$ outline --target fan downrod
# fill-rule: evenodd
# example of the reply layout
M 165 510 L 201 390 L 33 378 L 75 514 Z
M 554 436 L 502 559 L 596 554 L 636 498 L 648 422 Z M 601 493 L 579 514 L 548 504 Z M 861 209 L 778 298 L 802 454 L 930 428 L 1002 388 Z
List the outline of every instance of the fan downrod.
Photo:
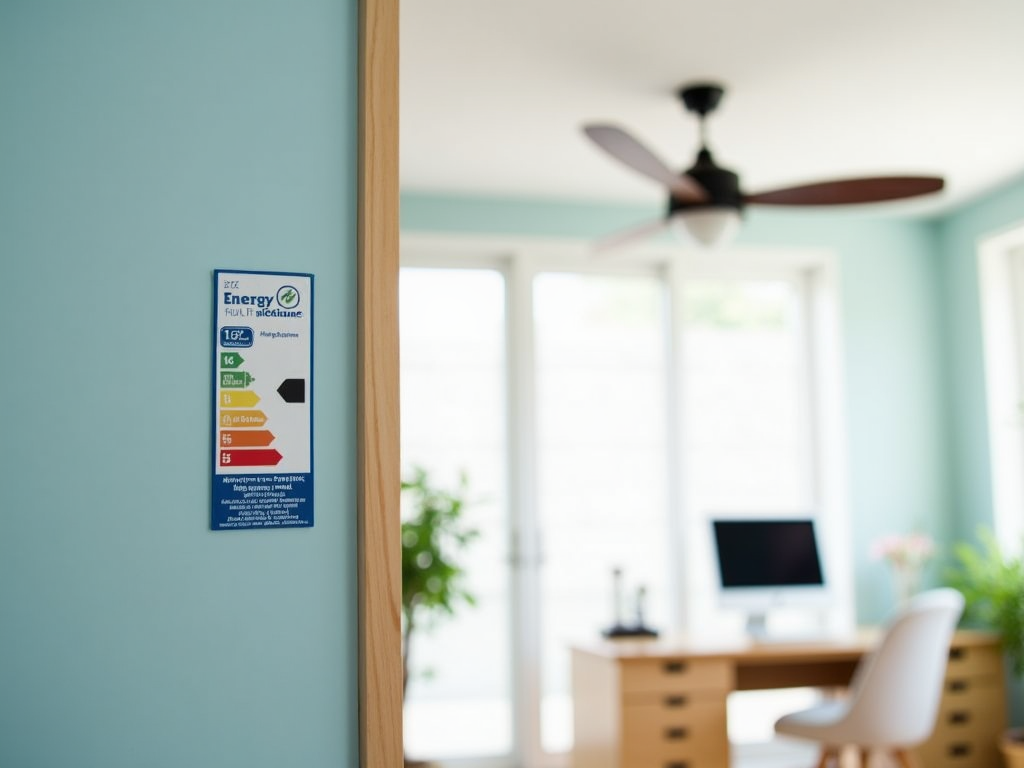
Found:
M 679 95 L 688 111 L 696 113 L 702 118 L 716 109 L 724 93 L 724 88 L 718 85 L 710 83 L 697 83 L 682 87 L 679 91 Z

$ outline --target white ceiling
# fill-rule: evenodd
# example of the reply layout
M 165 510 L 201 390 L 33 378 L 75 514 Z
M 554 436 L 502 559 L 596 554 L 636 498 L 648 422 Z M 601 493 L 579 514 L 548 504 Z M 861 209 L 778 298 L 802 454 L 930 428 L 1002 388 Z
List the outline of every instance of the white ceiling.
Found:
M 658 212 L 665 196 L 657 185 L 611 159 L 586 140 L 579 129 L 584 122 L 609 121 L 628 129 L 674 168 L 689 167 L 698 146 L 697 124 L 674 95 L 682 83 L 711 79 L 728 88 L 720 109 L 708 119 L 709 144 L 718 162 L 738 172 L 745 192 L 848 176 L 912 173 L 945 176 L 947 189 L 927 204 L 887 203 L 887 211 L 916 213 L 940 210 L 967 200 L 1024 172 L 1024 0 L 467 0 L 401 0 L 400 163 L 402 189 L 410 190 L 650 203 Z

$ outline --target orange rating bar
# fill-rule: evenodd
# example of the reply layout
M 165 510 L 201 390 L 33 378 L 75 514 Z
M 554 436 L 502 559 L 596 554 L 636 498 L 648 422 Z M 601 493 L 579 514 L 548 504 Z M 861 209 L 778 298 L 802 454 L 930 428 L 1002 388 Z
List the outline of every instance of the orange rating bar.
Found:
M 226 427 L 263 427 L 267 420 L 266 416 L 262 411 L 256 410 L 222 410 L 220 413 L 220 425 Z
M 264 447 L 270 445 L 276 437 L 273 433 L 268 430 L 220 430 L 220 446 L 247 447 Z

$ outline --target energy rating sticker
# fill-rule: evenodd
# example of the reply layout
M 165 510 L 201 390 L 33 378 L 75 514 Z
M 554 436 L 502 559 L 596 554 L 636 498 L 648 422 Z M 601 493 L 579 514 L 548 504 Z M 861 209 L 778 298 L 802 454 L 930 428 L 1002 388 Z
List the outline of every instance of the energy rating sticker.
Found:
M 259 528 L 309 527 L 313 526 L 312 375 L 313 279 L 312 274 L 215 270 L 214 293 L 212 488 L 211 529 L 216 530 Z

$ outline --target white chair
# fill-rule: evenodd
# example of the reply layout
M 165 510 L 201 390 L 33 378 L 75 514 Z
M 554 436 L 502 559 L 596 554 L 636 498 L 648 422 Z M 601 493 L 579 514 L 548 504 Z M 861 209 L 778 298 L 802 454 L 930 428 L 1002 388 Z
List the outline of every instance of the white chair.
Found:
M 941 588 L 918 594 L 890 623 L 876 648 L 860 662 L 850 683 L 848 695 L 781 718 L 775 724 L 776 733 L 819 742 L 823 746 L 818 767 L 823 768 L 833 759 L 838 765 L 840 752 L 844 747 L 858 747 L 858 759 L 866 764 L 871 752 L 884 751 L 892 754 L 903 768 L 913 766 L 908 750 L 926 740 L 934 729 L 942 691 L 951 638 L 963 610 L 964 597 L 955 589 Z

